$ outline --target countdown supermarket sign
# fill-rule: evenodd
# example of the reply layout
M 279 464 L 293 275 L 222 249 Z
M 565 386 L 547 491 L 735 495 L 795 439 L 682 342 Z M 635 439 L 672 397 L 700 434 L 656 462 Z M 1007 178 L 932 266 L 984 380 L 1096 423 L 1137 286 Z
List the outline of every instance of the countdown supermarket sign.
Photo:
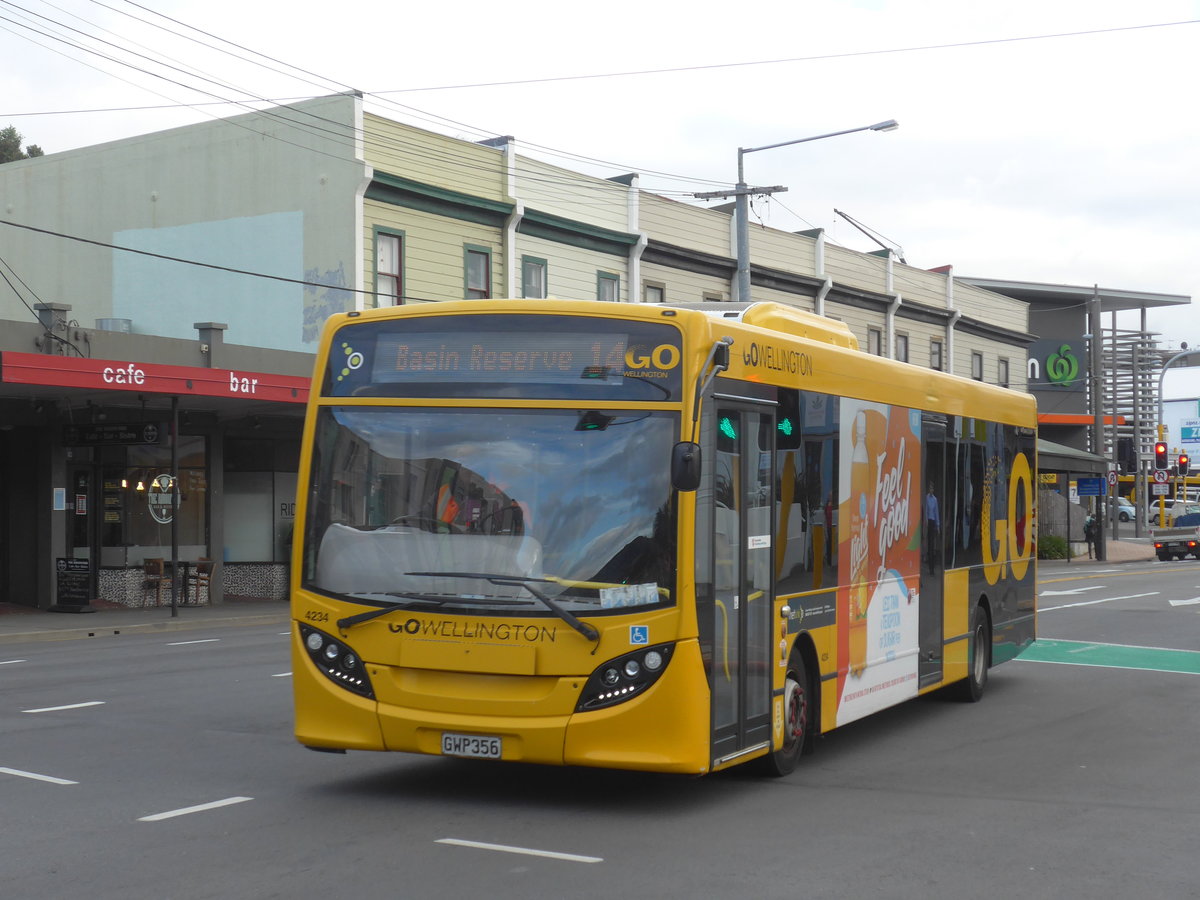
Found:
M 101 390 L 114 390 L 182 396 L 223 397 L 297 403 L 306 403 L 309 390 L 309 378 L 270 373 L 109 360 L 74 358 L 5 351 L 0 356 L 0 383 Z

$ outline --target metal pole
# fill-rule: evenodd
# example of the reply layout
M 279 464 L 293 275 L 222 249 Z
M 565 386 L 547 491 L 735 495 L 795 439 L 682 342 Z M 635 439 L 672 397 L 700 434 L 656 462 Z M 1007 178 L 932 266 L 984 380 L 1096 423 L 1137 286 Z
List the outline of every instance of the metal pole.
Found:
M 179 577 L 178 515 L 179 511 L 179 439 L 178 397 L 172 396 L 171 401 L 171 452 L 172 492 L 171 505 L 172 513 L 170 530 L 171 536 L 172 571 L 171 586 L 171 617 L 178 617 L 176 584 Z
M 737 164 L 738 172 L 738 181 L 736 186 L 735 205 L 736 249 L 737 266 L 736 283 L 736 301 L 749 303 L 751 294 L 750 285 L 750 262 L 748 216 L 748 200 L 747 185 L 744 180 L 743 149 L 739 147 Z
M 1117 394 L 1116 389 L 1118 341 L 1116 311 L 1110 313 L 1110 345 L 1109 356 L 1112 366 L 1112 376 L 1109 380 L 1112 396 L 1110 405 L 1111 423 L 1111 433 L 1112 472 L 1119 473 L 1119 433 L 1117 421 Z M 1116 498 L 1119 494 L 1119 480 L 1112 488 L 1111 494 L 1106 492 L 1106 515 L 1110 522 L 1112 530 L 1112 540 L 1119 540 L 1119 506 L 1116 502 Z
M 1089 348 L 1089 384 L 1093 415 L 1093 451 L 1096 456 L 1103 457 L 1103 427 L 1102 388 L 1100 382 L 1102 375 L 1100 344 L 1102 339 L 1102 326 L 1098 285 L 1094 285 L 1093 295 L 1089 303 L 1089 329 L 1091 336 L 1091 342 Z M 1096 532 L 1096 554 L 1099 561 L 1106 561 L 1105 536 L 1106 532 L 1104 516 L 1096 514 L 1101 511 L 1097 508 L 1094 512 L 1097 527 Z

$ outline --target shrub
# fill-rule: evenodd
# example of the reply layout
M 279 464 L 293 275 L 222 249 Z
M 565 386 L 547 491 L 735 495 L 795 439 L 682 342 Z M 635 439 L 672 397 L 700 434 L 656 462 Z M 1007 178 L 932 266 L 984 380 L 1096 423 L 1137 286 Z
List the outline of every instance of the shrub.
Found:
M 1070 551 L 1068 543 L 1063 537 L 1055 535 L 1040 535 L 1038 539 L 1037 553 L 1039 559 L 1070 559 Z

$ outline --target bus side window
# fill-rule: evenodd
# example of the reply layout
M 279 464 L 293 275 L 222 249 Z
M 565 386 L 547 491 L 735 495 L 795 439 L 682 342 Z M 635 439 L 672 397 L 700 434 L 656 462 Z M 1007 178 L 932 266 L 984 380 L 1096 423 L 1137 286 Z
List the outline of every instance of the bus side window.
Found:
M 777 487 L 778 546 L 776 557 L 777 593 L 788 594 L 830 587 L 836 583 L 837 550 L 836 539 L 837 504 L 838 399 L 827 395 L 782 388 L 779 394 L 776 441 L 779 479 Z

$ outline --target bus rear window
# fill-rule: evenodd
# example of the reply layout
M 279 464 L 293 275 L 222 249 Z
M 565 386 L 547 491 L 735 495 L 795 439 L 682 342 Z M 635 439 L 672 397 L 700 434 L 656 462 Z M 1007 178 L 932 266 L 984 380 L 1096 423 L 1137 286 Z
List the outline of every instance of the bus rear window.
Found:
M 337 397 L 432 397 L 439 396 L 612 400 L 671 401 L 681 399 L 681 335 L 672 325 L 559 315 L 485 315 L 417 316 L 348 325 L 339 330 L 332 343 L 322 394 Z

